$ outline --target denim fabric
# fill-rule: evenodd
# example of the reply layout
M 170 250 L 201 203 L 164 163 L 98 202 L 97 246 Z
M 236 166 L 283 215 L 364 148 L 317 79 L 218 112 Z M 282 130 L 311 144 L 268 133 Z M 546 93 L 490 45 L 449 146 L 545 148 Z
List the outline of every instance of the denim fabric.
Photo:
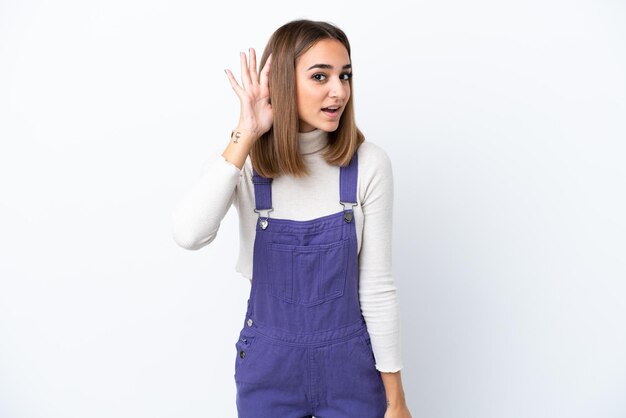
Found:
M 271 209 L 271 180 L 260 176 L 254 171 L 256 210 L 261 214 L 257 223 L 253 259 L 253 279 L 244 322 L 237 341 L 234 378 L 237 390 L 236 401 L 239 418 L 383 418 L 386 410 L 386 396 L 380 373 L 375 367 L 375 361 L 365 321 L 361 313 L 358 295 L 358 261 L 356 232 L 352 209 L 348 206 L 336 213 L 306 221 L 298 221 L 262 216 L 262 209 Z M 350 164 L 340 169 L 340 201 L 356 203 L 357 157 L 356 151 Z

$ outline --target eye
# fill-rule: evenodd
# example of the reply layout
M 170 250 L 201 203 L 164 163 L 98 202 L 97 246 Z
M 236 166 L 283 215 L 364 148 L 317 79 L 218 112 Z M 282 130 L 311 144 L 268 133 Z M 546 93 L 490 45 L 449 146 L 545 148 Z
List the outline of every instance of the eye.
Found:
M 317 81 L 323 81 L 326 77 L 326 75 L 321 73 L 317 73 L 312 75 L 312 78 Z M 352 72 L 348 72 L 340 75 L 340 79 L 344 81 L 348 80 L 353 77 L 352 76 Z

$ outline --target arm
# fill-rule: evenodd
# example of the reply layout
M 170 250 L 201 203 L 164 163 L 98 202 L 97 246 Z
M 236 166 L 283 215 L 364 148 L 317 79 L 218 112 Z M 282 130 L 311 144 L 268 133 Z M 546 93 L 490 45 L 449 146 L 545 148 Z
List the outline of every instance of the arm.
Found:
M 381 372 L 381 374 L 387 396 L 387 400 L 388 410 L 398 411 L 396 412 L 404 411 L 407 407 L 406 401 L 401 379 L 401 371 L 395 372 Z
M 182 247 L 193 250 L 199 249 L 213 241 L 217 234 L 221 221 L 236 198 L 235 189 L 243 175 L 242 168 L 254 142 L 272 126 L 273 117 L 269 97 L 269 85 L 268 81 L 271 58 L 271 53 L 260 75 L 257 75 L 255 50 L 251 48 L 249 66 L 244 52 L 240 52 L 240 56 L 243 87 L 238 84 L 230 70 L 225 70 L 231 85 L 240 100 L 240 116 L 239 123 L 222 155 L 209 161 L 200 179 L 195 185 L 178 203 L 172 215 L 172 234 L 176 242 Z
M 205 163 L 200 177 L 192 187 L 184 194 L 175 207 L 172 213 L 172 235 L 176 243 L 183 248 L 191 250 L 197 250 L 207 245 L 215 239 L 221 222 L 235 199 L 236 189 L 242 174 L 240 170 L 222 156 L 213 156 Z
M 402 367 L 401 334 L 397 289 L 392 274 L 392 225 L 394 188 L 391 161 L 383 150 L 373 144 L 369 144 L 367 166 L 362 192 L 363 228 L 362 241 L 359 257 L 359 295 L 362 311 L 371 338 L 377 369 L 381 372 L 390 410 L 403 411 L 408 414 L 400 373 Z M 395 416 L 411 416 L 399 414 Z

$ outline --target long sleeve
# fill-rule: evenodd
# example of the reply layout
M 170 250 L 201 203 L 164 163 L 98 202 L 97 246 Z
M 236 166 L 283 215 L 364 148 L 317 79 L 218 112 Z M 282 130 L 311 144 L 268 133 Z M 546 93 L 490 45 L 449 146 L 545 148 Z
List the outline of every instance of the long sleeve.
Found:
M 396 288 L 392 274 L 391 250 L 393 205 L 393 176 L 391 162 L 384 150 L 373 142 L 367 141 L 359 146 L 358 197 L 359 204 L 353 208 L 357 237 L 359 264 L 359 302 L 371 339 L 377 370 L 385 372 L 395 372 L 402 368 L 399 309 Z M 201 249 L 215 239 L 222 220 L 232 204 L 238 211 L 240 247 L 235 269 L 244 277 L 252 281 L 254 246 L 258 214 L 254 212 L 255 200 L 251 161 L 248 157 L 241 170 L 218 154 L 207 159 L 195 184 L 179 201 L 173 213 L 173 237 L 181 247 L 193 250 Z M 327 164 L 322 156 L 326 140 L 323 130 L 299 133 L 299 148 L 304 154 L 312 174 L 304 178 L 294 178 L 290 176 L 278 176 L 272 183 L 273 217 L 304 221 L 335 213 L 343 208 L 338 204 L 340 171 L 338 167 Z
M 396 372 L 402 368 L 401 329 L 397 292 L 392 273 L 392 228 L 393 206 L 393 177 L 391 161 L 382 149 L 376 148 L 379 152 L 373 153 L 369 172 L 371 176 L 361 192 L 362 198 L 363 222 L 362 244 L 359 256 L 359 268 L 360 272 L 359 295 L 362 311 L 370 336 L 378 370 L 386 372 Z
M 209 244 L 215 239 L 221 222 L 236 198 L 236 189 L 243 172 L 219 154 L 209 157 L 203 165 L 201 174 L 195 183 L 182 197 L 176 205 L 172 213 L 172 226 L 171 233 L 176 243 L 183 248 L 191 250 L 197 250 Z

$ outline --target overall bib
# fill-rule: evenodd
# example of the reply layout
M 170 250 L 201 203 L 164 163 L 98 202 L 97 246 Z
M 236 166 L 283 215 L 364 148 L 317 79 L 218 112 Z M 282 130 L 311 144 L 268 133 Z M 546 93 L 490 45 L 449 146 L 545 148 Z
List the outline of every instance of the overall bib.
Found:
M 236 401 L 239 418 L 383 418 L 386 410 L 386 394 L 380 373 L 376 368 L 369 335 L 361 312 L 358 295 L 358 280 L 359 276 L 356 231 L 352 207 L 357 204 L 356 196 L 358 165 L 356 151 L 349 165 L 340 169 L 340 203 L 344 208 L 337 213 L 305 221 L 270 218 L 272 178 L 264 178 L 253 170 L 256 210 L 259 216 L 256 226 L 253 259 L 253 277 L 243 326 L 236 344 L 235 379 L 237 391 Z

